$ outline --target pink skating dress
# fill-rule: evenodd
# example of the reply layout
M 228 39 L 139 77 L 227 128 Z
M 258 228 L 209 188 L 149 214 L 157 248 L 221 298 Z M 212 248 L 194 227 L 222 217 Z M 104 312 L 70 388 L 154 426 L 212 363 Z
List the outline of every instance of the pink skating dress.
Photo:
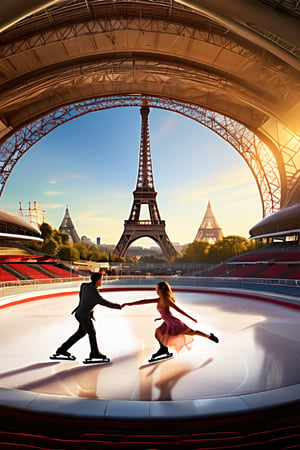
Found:
M 191 347 L 190 345 L 193 340 L 193 336 L 182 334 L 189 327 L 184 323 L 176 317 L 173 316 L 168 306 L 161 308 L 158 304 L 157 309 L 161 316 L 164 321 L 156 330 L 156 334 L 161 343 L 166 346 L 174 348 L 178 352 L 186 347 L 189 351 Z

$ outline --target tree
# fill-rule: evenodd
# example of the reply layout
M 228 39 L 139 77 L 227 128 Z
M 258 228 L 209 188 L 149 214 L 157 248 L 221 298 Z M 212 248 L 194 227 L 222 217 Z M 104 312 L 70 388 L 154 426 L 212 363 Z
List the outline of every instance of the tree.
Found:
M 44 240 L 48 238 L 52 237 L 52 227 L 47 223 L 42 223 L 40 226 L 41 236 Z
M 53 229 L 52 232 L 52 236 L 59 244 L 60 245 L 70 245 L 69 238 L 69 237 L 68 233 L 64 232 L 61 232 L 55 229 Z
M 247 252 L 250 246 L 250 241 L 243 237 L 239 236 L 235 236 L 231 235 L 231 236 L 224 237 L 220 240 L 216 242 L 213 246 L 210 247 L 208 254 L 208 262 L 213 263 L 217 263 L 222 262 L 232 257 L 242 253 Z
M 204 241 L 195 241 L 192 243 L 188 244 L 184 254 L 183 255 L 179 260 L 183 262 L 200 263 L 206 263 L 208 251 L 209 251 L 210 244 L 208 242 Z
M 53 256 L 56 256 L 59 249 L 59 245 L 56 240 L 51 237 L 47 238 L 46 238 L 43 243 L 41 248 L 42 252 Z
M 103 255 L 97 247 L 92 247 L 89 252 L 89 259 L 93 261 L 103 261 L 103 259 L 100 259 L 104 256 Z
M 80 256 L 79 252 L 74 246 L 68 245 L 61 245 L 61 246 L 58 252 L 58 255 L 61 260 L 68 261 L 74 261 L 78 260 Z
M 167 262 L 166 259 L 158 255 L 147 255 L 140 258 L 140 262 L 145 263 L 165 263 Z
M 82 243 L 76 243 L 72 246 L 78 250 L 80 259 L 85 260 L 87 260 L 90 252 L 89 251 L 88 247 L 84 244 Z

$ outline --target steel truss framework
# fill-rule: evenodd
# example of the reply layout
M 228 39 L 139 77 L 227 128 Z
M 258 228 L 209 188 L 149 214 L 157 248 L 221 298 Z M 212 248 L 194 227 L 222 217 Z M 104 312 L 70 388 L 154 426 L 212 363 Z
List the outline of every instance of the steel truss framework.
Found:
M 64 24 L 60 27 L 56 27 L 52 30 L 42 30 L 38 33 L 33 33 L 33 28 L 28 38 L 13 41 L 0 46 L 0 60 L 8 60 L 18 54 L 22 55 L 31 50 L 35 51 L 59 43 L 64 43 L 87 36 L 104 36 L 107 41 L 114 45 L 116 38 L 115 33 L 130 29 L 135 35 L 136 41 L 140 40 L 140 33 L 163 34 L 166 30 L 166 26 L 164 14 L 156 20 L 142 17 L 131 18 L 107 17 L 104 11 L 103 17 L 81 23 Z M 293 89 L 297 89 L 297 82 L 291 78 L 287 70 L 282 67 L 279 61 L 266 52 L 258 55 L 254 50 L 246 47 L 243 43 L 224 34 L 224 30 L 216 25 L 208 27 L 205 21 L 198 18 L 197 28 L 179 23 L 169 23 L 167 27 L 168 34 L 175 37 L 173 39 L 181 38 L 188 42 L 206 43 L 218 48 L 240 56 L 248 60 L 262 64 L 270 70 L 276 72 L 280 69 L 283 79 L 283 84 L 288 83 Z M 22 101 L 24 92 L 22 85 L 20 89 L 12 88 L 16 97 L 14 101 Z M 56 8 L 69 17 L 73 13 L 74 5 L 70 5 L 70 10 L 65 6 Z M 225 79 L 221 79 L 215 74 L 211 73 L 209 77 L 212 83 L 226 84 Z M 242 87 L 231 81 L 236 91 L 243 92 L 246 86 Z M 199 79 L 199 71 L 190 72 L 191 79 Z M 10 106 L 12 100 L 8 98 L 7 102 L 2 98 L 2 106 Z M 262 93 L 257 85 L 256 100 L 259 101 Z M 90 71 L 96 67 L 95 61 L 90 67 Z M 97 71 L 100 73 L 100 67 L 97 62 Z M 269 92 L 268 96 L 271 101 L 273 96 Z M 33 87 L 35 83 L 33 79 L 30 83 Z M 169 2 L 160 2 L 166 6 Z M 104 79 L 109 76 L 101 74 Z M 119 59 L 114 58 L 116 65 Z M 112 80 L 117 76 L 113 73 Z M 149 73 L 154 74 L 153 68 Z M 50 75 L 46 80 L 50 82 Z M 37 79 L 36 84 L 42 81 Z M 102 63 L 101 68 L 106 69 Z M 54 83 L 58 82 L 55 77 Z
M 243 125 L 218 113 L 210 111 L 194 105 L 182 103 L 178 101 L 158 98 L 149 96 L 124 95 L 90 99 L 65 106 L 39 119 L 10 136 L 2 145 L 0 151 L 0 195 L 2 194 L 5 184 L 17 161 L 38 141 L 54 129 L 68 121 L 87 113 L 116 107 L 141 106 L 146 99 L 149 107 L 163 109 L 179 113 L 196 121 L 212 130 L 230 144 L 243 158 L 249 167 L 256 181 L 262 202 L 263 216 L 270 214 L 280 208 L 281 192 L 281 182 L 278 164 L 272 152 L 262 140 L 250 130 Z
M 299 9 L 292 0 L 258 0 L 254 5 L 249 1 L 208 2 L 204 0 L 119 1 L 115 0 L 71 0 L 59 1 L 44 7 L 29 14 L 28 5 L 37 3 L 33 0 L 24 3 L 25 14 L 5 26 L 0 43 L 0 82 L 1 86 L 0 121 L 0 195 L 16 162 L 34 143 L 57 126 L 82 114 L 116 106 L 141 106 L 141 92 L 151 99 L 150 106 L 172 110 L 191 118 L 208 127 L 232 145 L 244 159 L 252 172 L 257 184 L 261 199 L 263 216 L 300 201 L 299 92 L 299 56 L 298 22 L 293 19 L 300 17 Z M 14 2 L 6 0 L 2 4 L 3 20 L 8 9 L 14 17 Z M 277 9 L 284 10 L 285 14 L 277 15 Z
M 6 58 L 30 50 L 58 42 L 65 41 L 83 36 L 92 36 L 98 34 L 104 34 L 109 41 L 113 43 L 116 39 L 115 34 L 115 30 L 123 30 L 130 29 L 139 32 L 162 32 L 167 28 L 162 15 L 161 20 L 155 20 L 148 18 L 139 17 L 127 19 L 118 17 L 111 18 L 107 17 L 91 20 L 78 24 L 79 23 L 64 24 L 62 28 L 58 28 L 42 31 L 27 38 L 10 42 L 0 47 L 0 58 Z M 168 32 L 173 35 L 187 39 L 196 39 L 201 42 L 209 43 L 221 49 L 226 49 L 250 60 L 258 61 L 261 60 L 261 56 L 256 55 L 254 51 L 247 48 L 237 41 L 222 33 L 222 28 L 218 28 L 215 23 L 214 30 L 207 28 L 205 19 L 203 20 L 202 29 L 198 21 L 198 28 L 178 23 L 172 23 L 168 24 Z M 277 69 L 280 63 L 270 58 L 270 55 L 263 55 L 265 62 Z

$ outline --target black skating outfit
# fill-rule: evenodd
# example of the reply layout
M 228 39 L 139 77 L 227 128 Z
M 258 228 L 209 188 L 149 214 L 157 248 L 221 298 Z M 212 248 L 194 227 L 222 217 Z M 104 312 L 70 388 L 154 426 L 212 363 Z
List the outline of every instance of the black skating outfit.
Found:
M 120 305 L 106 300 L 100 295 L 97 288 L 91 283 L 82 283 L 80 289 L 79 298 L 80 298 L 78 306 L 71 312 L 76 314 L 75 316 L 79 323 L 79 329 L 66 341 L 58 348 L 56 354 L 65 354 L 68 349 L 87 334 L 88 334 L 89 338 L 91 351 L 90 356 L 91 358 L 100 354 L 97 343 L 96 336 L 96 332 L 92 321 L 94 308 L 97 304 L 114 309 L 121 309 Z

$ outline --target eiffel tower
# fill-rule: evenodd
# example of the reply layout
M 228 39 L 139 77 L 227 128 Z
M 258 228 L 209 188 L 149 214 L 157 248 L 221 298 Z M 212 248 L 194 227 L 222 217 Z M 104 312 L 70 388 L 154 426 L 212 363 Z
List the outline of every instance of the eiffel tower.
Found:
M 208 203 L 204 217 L 196 235 L 194 241 L 205 241 L 210 243 L 214 243 L 219 240 L 222 239 L 223 235 L 222 230 L 219 226 L 212 210 L 210 200 Z
M 176 256 L 177 252 L 167 236 L 165 229 L 165 221 L 161 220 L 156 200 L 157 192 L 155 191 L 154 184 L 151 159 L 150 142 L 148 119 L 150 109 L 147 105 L 143 105 L 140 110 L 142 121 L 137 183 L 135 191 L 133 193 L 134 198 L 132 208 L 130 214 L 129 219 L 124 221 L 124 231 L 116 247 L 114 252 L 121 257 L 124 256 L 128 248 L 133 242 L 142 237 L 148 237 L 153 239 L 160 247 L 165 257 L 169 260 Z M 147 204 L 149 213 L 149 220 L 140 220 L 141 206 Z
M 61 225 L 59 227 L 59 231 L 62 232 L 66 232 L 69 236 L 70 240 L 72 244 L 81 242 L 73 223 L 69 212 L 68 205 L 66 207 L 65 214 L 62 221 Z

